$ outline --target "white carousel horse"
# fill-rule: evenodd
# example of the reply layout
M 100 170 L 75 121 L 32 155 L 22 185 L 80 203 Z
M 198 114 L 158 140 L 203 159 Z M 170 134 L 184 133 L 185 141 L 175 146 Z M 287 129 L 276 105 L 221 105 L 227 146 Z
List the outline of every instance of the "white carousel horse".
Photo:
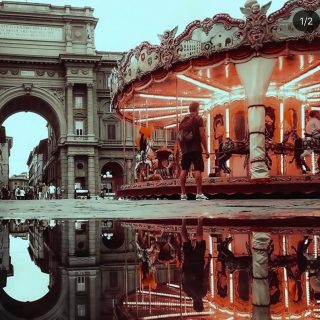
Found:
M 304 174 L 309 171 L 311 171 L 304 158 L 305 156 L 310 155 L 314 152 L 316 154 L 320 154 L 320 139 L 317 139 L 311 136 L 306 134 L 306 137 L 302 139 L 303 138 L 297 138 L 295 141 L 294 158 L 297 166 L 302 172 Z M 318 171 L 320 168 L 320 158 L 319 156 L 317 161 Z
M 155 158 L 155 154 L 152 149 L 153 143 L 152 139 L 148 139 L 147 142 L 146 150 L 144 151 L 145 150 L 139 151 L 141 152 L 136 155 L 136 163 L 134 171 L 135 176 L 135 180 L 142 181 L 146 180 L 151 172 L 155 170 L 157 160 Z

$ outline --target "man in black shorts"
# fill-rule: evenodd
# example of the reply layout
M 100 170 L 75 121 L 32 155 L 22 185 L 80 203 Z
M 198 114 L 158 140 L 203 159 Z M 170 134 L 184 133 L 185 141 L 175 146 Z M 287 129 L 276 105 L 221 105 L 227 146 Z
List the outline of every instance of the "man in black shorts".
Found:
M 181 122 L 179 129 L 179 132 L 184 123 L 187 123 L 190 128 L 192 132 L 192 138 L 188 140 L 180 139 L 180 146 L 182 153 L 182 159 L 181 164 L 182 170 L 180 175 L 181 191 L 181 200 L 187 200 L 186 190 L 185 187 L 187 175 L 190 168 L 191 164 L 193 164 L 195 173 L 195 177 L 197 189 L 196 200 L 209 200 L 202 192 L 202 173 L 204 170 L 204 163 L 202 155 L 202 146 L 203 146 L 207 160 L 209 156 L 203 118 L 199 114 L 199 107 L 200 107 L 198 102 L 192 102 L 189 107 L 189 114 L 185 116 Z
M 184 218 L 182 221 L 181 235 L 183 243 L 183 253 L 182 276 L 182 288 L 187 295 L 193 299 L 193 307 L 195 311 L 200 312 L 204 310 L 202 298 L 205 297 L 208 291 L 209 283 L 209 262 L 211 258 L 210 255 L 208 261 L 205 267 L 205 259 L 206 243 L 203 239 L 203 235 L 202 218 L 198 218 L 198 222 L 195 247 L 193 246 L 188 236 L 186 225 L 186 221 Z

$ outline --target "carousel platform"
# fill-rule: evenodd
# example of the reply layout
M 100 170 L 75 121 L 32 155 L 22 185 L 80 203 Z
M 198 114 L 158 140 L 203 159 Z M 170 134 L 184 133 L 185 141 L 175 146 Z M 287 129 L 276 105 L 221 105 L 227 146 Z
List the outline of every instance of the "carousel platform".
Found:
M 267 195 L 288 198 L 308 194 L 316 194 L 320 192 L 320 175 L 305 175 L 303 176 L 272 176 L 268 182 L 258 184 L 254 183 L 247 177 L 215 177 L 203 179 L 203 192 L 208 195 L 213 197 L 236 196 L 257 196 L 261 195 L 263 197 Z M 180 194 L 180 181 L 177 179 L 165 179 L 167 180 L 147 181 L 134 183 L 121 186 L 117 193 L 118 197 L 139 198 L 168 197 L 174 197 Z M 194 179 L 187 179 L 186 189 L 188 194 L 196 194 L 196 187 Z

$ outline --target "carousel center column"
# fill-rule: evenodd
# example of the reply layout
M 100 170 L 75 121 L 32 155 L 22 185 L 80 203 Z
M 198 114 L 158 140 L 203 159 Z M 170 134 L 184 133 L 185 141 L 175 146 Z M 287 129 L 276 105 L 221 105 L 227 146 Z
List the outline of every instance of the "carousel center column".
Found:
M 268 262 L 269 257 L 268 254 L 270 246 L 271 240 L 271 236 L 269 233 L 259 232 L 254 232 L 252 242 L 253 246 L 252 255 L 252 274 L 253 278 L 252 289 L 253 319 L 259 320 L 264 319 L 271 319 L 270 310 L 270 295 L 268 275 L 269 275 Z
M 265 109 L 264 100 L 270 81 L 276 59 L 269 59 L 261 57 L 256 57 L 245 63 L 236 64 L 237 73 L 244 88 L 247 96 L 248 112 L 248 125 L 250 141 L 249 139 L 250 147 L 249 146 L 250 157 L 250 178 L 254 181 L 263 181 L 269 178 L 269 174 L 267 166 L 265 162 Z

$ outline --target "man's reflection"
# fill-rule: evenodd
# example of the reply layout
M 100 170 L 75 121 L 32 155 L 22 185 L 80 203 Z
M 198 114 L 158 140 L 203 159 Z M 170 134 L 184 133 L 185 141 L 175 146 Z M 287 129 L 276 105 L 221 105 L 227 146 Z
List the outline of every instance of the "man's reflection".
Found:
M 187 221 L 183 218 L 182 224 L 181 235 L 183 243 L 183 255 L 184 255 L 182 267 L 182 287 L 186 294 L 193 299 L 193 307 L 195 311 L 199 312 L 204 310 L 203 302 L 202 299 L 207 295 L 209 284 L 209 262 L 212 256 L 209 256 L 206 265 L 205 264 L 206 243 L 203 239 L 203 222 L 202 218 L 198 218 L 198 223 L 195 242 L 194 240 L 193 244 L 189 238 L 186 226 Z

